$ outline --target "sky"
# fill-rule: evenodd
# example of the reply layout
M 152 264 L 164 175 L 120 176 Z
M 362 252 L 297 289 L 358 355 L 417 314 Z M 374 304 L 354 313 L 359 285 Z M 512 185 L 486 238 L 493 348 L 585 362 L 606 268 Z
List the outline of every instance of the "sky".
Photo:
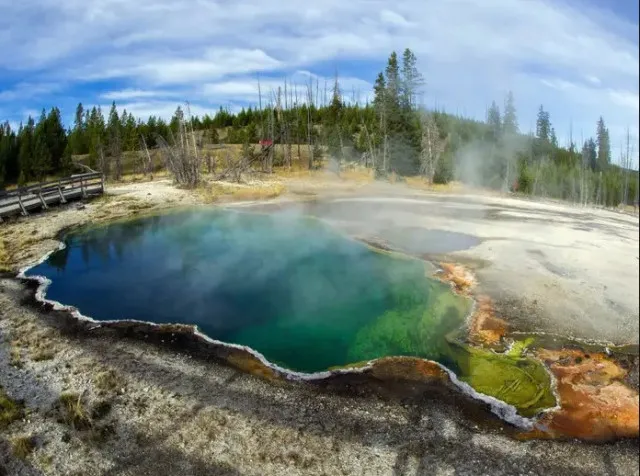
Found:
M 14 124 L 53 106 L 60 107 L 66 123 L 70 124 L 78 101 L 86 106 L 101 105 L 105 113 L 112 102 L 145 119 L 151 114 L 169 118 L 178 105 L 188 100 L 192 114 L 214 113 L 220 106 L 234 110 L 258 102 L 258 76 L 264 96 L 285 82 L 301 85 L 316 77 L 321 89 L 338 74 L 344 95 L 364 101 L 371 96 L 372 83 L 391 52 L 410 48 L 416 54 L 425 82 L 422 98 L 425 105 L 483 120 L 493 99 L 501 106 L 509 89 L 514 93 L 521 131 L 535 130 L 536 111 L 542 103 L 549 112 L 560 142 L 568 142 L 571 130 L 575 141 L 594 135 L 596 122 L 603 115 L 610 131 L 615 160 L 629 127 L 638 157 L 639 93 L 638 0 L 374 0 L 67 0 L 0 0 L 0 120 Z

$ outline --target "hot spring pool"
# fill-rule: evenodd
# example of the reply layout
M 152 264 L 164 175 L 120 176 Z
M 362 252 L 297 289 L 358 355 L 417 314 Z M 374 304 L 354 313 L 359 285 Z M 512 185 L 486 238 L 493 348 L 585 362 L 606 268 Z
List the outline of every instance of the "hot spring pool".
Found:
M 499 397 L 519 407 L 525 415 L 554 404 L 547 375 L 538 363 L 530 360 L 492 354 L 455 343 L 452 336 L 459 330 L 471 308 L 471 301 L 453 293 L 449 286 L 431 278 L 424 262 L 397 255 L 379 252 L 339 234 L 318 220 L 291 216 L 287 213 L 259 214 L 210 209 L 196 209 L 86 228 L 64 236 L 65 247 L 26 273 L 51 279 L 46 298 L 79 308 L 80 312 L 97 320 L 131 319 L 159 323 L 193 324 L 210 337 L 225 342 L 247 346 L 262 354 L 270 362 L 294 371 L 311 373 L 387 356 L 414 356 L 439 361 L 482 392 L 495 395 L 510 386 L 526 395 L 506 394 Z

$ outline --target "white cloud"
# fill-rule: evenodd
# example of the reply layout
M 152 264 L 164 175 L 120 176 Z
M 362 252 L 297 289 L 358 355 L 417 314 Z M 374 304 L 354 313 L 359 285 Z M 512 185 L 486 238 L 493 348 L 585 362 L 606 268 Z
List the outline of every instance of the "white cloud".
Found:
M 158 54 L 128 57 L 120 55 L 106 56 L 98 59 L 94 62 L 72 70 L 76 76 L 86 81 L 122 78 L 134 79 L 149 84 L 187 84 L 220 78 L 232 74 L 272 70 L 282 66 L 279 61 L 267 55 L 264 51 L 257 49 L 252 50 L 220 48 L 208 48 L 196 56 L 189 52 L 184 57 L 172 56 L 163 57 Z
M 0 69 L 33 78 L 29 82 L 117 80 L 117 87 L 108 86 L 84 100 L 89 103 L 99 97 L 133 101 L 144 111 L 154 105 L 165 109 L 170 90 L 202 104 L 256 101 L 255 75 L 286 77 L 293 71 L 316 71 L 321 63 L 330 77 L 332 67 L 345 68 L 344 77 L 341 86 L 348 96 L 354 88 L 369 96 L 373 71 L 361 75 L 351 61 L 374 61 L 378 70 L 391 49 L 413 48 L 427 81 L 425 102 L 479 117 L 493 98 L 500 102 L 508 89 L 514 90 L 523 127 L 527 131 L 541 102 L 549 109 L 558 131 L 568 129 L 569 123 L 591 135 L 597 117 L 603 114 L 611 130 L 638 129 L 638 25 L 592 7 L 584 0 L 578 5 L 555 0 L 444 0 L 437 2 L 402 0 L 392 3 L 381 0 L 308 0 L 303 4 L 295 0 L 217 0 L 68 0 L 55 2 L 50 0 L 0 0 L 0 42 L 3 46 Z M 20 96 L 5 94 L 5 100 L 19 104 Z M 280 81 L 263 79 L 265 88 Z
M 285 82 L 287 90 L 287 101 L 302 103 L 307 103 L 308 87 L 312 87 L 313 100 L 315 103 L 316 91 L 319 97 L 318 101 L 324 100 L 325 86 L 327 90 L 327 97 L 331 94 L 335 79 L 328 77 L 324 77 L 304 71 L 300 71 L 291 75 L 278 78 L 241 77 L 226 81 L 205 84 L 196 94 L 202 99 L 214 102 L 224 99 L 241 102 L 247 102 L 255 105 L 259 104 L 261 94 L 263 105 L 274 101 L 280 88 L 281 100 L 284 104 Z M 372 84 L 358 78 L 338 76 L 340 91 L 345 102 L 358 102 L 363 103 L 370 99 Z
M 119 103 L 117 106 L 118 110 L 122 111 L 126 109 L 126 111 L 143 120 L 147 120 L 151 116 L 159 117 L 165 120 L 170 120 L 179 105 L 185 112 L 187 109 L 185 102 L 169 101 L 133 101 L 135 102 Z M 211 116 L 215 115 L 217 108 L 209 108 L 194 104 L 189 104 L 188 108 L 193 115 L 202 117 L 207 114 Z M 111 106 L 108 103 L 101 106 L 103 113 L 108 112 Z M 234 108 L 229 109 L 234 111 Z
M 165 97 L 174 97 L 179 96 L 179 93 L 171 91 L 162 91 L 146 90 L 127 88 L 122 90 L 110 91 L 100 94 L 100 98 L 110 100 L 116 101 L 136 99 Z
M 54 83 L 42 83 L 20 82 L 7 89 L 0 90 L 0 102 L 10 102 L 23 100 L 46 95 L 60 90 L 63 85 Z
M 406 18 L 396 12 L 385 9 L 380 12 L 380 18 L 382 22 L 390 24 L 395 26 L 404 27 L 411 26 L 410 22 L 406 20 Z
M 601 80 L 597 77 L 592 75 L 587 75 L 586 78 L 589 82 L 595 85 L 599 85 L 601 84 Z

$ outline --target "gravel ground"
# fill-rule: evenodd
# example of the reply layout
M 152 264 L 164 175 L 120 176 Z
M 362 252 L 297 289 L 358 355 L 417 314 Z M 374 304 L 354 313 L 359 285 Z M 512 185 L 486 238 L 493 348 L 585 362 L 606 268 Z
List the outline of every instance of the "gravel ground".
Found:
M 22 304 L 29 297 L 25 288 L 12 278 L 0 280 L 0 372 L 4 389 L 11 398 L 25 402 L 25 418 L 15 422 L 1 435 L 0 464 L 8 475 L 138 475 L 175 474 L 212 475 L 313 474 L 430 475 L 461 474 L 630 475 L 638 473 L 637 439 L 604 445 L 551 441 L 515 441 L 499 425 L 475 423 L 464 415 L 457 401 L 426 396 L 404 400 L 342 396 L 299 385 L 270 383 L 213 362 L 201 361 L 186 354 L 143 342 L 134 342 L 106 335 L 90 338 L 66 333 L 54 316 Z M 84 427 L 60 410 L 60 396 L 68 392 L 79 396 L 90 422 Z M 36 448 L 24 459 L 13 456 L 9 443 L 21 435 L 32 436 Z M 34 360 L 39 343 L 44 342 L 51 353 L 45 360 Z
M 105 333 L 91 337 L 67 332 L 53 316 L 26 304 L 30 296 L 25 287 L 14 279 L 0 278 L 0 386 L 10 399 L 24 403 L 23 417 L 0 430 L 0 475 L 230 474 L 373 474 L 406 475 L 439 474 L 639 474 L 638 439 L 603 445 L 553 441 L 516 441 L 496 419 L 471 420 L 459 400 L 426 394 L 401 400 L 370 396 L 356 397 L 324 392 L 306 386 L 270 383 L 216 363 L 193 358 L 190 354 L 143 342 L 124 340 Z M 313 201 L 300 206 L 288 196 L 277 199 L 279 205 L 318 215 L 353 234 L 392 238 L 388 230 L 409 230 L 403 235 L 414 236 L 416 227 L 463 233 L 480 239 L 475 247 L 429 258 L 463 262 L 475 270 L 482 292 L 489 294 L 514 328 L 616 342 L 638 343 L 638 218 L 603 211 L 580 209 L 489 196 L 437 195 L 377 184 L 312 192 Z M 0 226 L 0 234 L 13 265 L 26 265 L 57 246 L 55 235 L 63 228 L 199 202 L 195 195 L 159 180 L 110 188 L 108 196 L 86 204 L 81 210 L 74 204 Z M 396 238 L 396 244 L 429 254 L 428 240 L 408 243 Z M 16 456 L 18 438 L 28 437 L 30 452 Z

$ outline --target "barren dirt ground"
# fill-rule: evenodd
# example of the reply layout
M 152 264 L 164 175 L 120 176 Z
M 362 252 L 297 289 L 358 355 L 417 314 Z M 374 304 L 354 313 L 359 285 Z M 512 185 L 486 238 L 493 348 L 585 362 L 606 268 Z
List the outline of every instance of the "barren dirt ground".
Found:
M 106 331 L 92 336 L 78 335 L 30 301 L 28 289 L 8 273 L 0 281 L 0 474 L 104 475 L 173 474 L 232 475 L 293 474 L 379 474 L 384 475 L 487 474 L 638 475 L 638 439 L 600 445 L 569 441 L 515 441 L 496 420 L 471 420 L 456 399 L 442 400 L 425 395 L 399 400 L 375 396 L 351 397 L 322 392 L 297 384 L 273 384 L 216 363 L 193 358 L 187 353 L 143 342 L 120 339 Z M 638 218 L 616 213 L 486 195 L 434 194 L 395 185 L 337 182 L 322 185 L 292 180 L 285 183 L 289 192 L 267 204 L 318 216 L 353 235 L 382 239 L 398 249 L 435 259 L 461 262 L 475 271 L 481 291 L 491 296 L 514 330 L 544 332 L 617 343 L 638 343 Z M 109 194 L 78 209 L 76 204 L 0 225 L 0 241 L 4 242 L 5 262 L 12 268 L 24 266 L 57 246 L 56 233 L 65 227 L 179 206 L 199 204 L 198 194 L 174 188 L 167 180 L 110 187 Z M 454 251 L 464 240 L 442 250 L 437 237 L 423 230 L 436 229 L 467 234 L 480 238 L 475 247 Z M 257 206 L 257 202 L 228 203 L 223 206 Z

